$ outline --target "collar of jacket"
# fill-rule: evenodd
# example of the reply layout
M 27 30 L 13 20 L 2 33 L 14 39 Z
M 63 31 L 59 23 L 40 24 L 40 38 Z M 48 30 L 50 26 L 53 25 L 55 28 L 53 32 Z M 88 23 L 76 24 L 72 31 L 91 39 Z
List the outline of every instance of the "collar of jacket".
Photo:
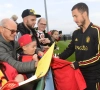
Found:
M 38 27 L 33 28 L 35 29 L 36 32 L 38 29 Z M 43 31 L 45 35 L 46 31 L 46 30 Z
M 91 21 L 90 23 L 85 32 L 86 32 L 90 29 L 93 24 Z M 82 28 L 80 28 L 81 33 L 83 33 Z
M 30 31 L 25 27 L 24 23 L 20 23 L 18 26 L 18 30 L 21 34 L 22 35 L 26 34 L 30 34 Z M 37 37 L 37 33 L 36 33 L 35 29 L 31 29 L 33 35 L 36 39 L 37 43 L 37 47 L 39 47 L 40 49 L 40 45 L 39 41 Z
M 12 44 L 11 43 L 15 41 L 8 42 L 3 38 L 1 34 L 0 35 L 0 42 L 1 42 L 5 45 L 6 45 L 11 48 L 13 49 Z
M 30 34 L 30 32 L 25 26 L 23 22 L 19 24 L 18 25 L 18 31 L 21 32 L 22 35 L 26 34 Z M 35 30 L 33 29 L 31 29 L 32 33 L 36 34 Z

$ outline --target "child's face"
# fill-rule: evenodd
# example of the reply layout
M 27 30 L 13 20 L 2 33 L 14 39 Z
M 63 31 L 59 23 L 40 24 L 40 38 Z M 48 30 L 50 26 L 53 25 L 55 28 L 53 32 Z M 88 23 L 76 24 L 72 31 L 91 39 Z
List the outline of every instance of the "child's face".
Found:
M 25 46 L 24 47 L 23 49 L 25 54 L 32 55 L 34 54 L 37 47 L 36 41 L 34 41 Z
M 55 31 L 52 36 L 56 41 L 59 37 L 59 32 L 57 31 Z

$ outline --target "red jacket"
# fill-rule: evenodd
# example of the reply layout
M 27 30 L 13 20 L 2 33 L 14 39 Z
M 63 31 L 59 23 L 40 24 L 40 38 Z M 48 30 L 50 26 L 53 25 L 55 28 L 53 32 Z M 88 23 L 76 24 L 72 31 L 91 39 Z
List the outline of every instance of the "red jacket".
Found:
M 59 59 L 60 58 L 53 58 L 51 65 L 51 66 L 53 70 L 54 79 L 56 90 L 84 90 L 86 88 L 86 84 L 84 79 L 79 69 L 75 70 L 74 69 L 70 67 L 71 62 Z
M 22 62 L 29 62 L 33 60 L 33 56 L 31 55 L 22 55 Z
M 18 74 L 17 70 L 13 67 L 7 63 L 5 62 L 2 63 L 4 64 L 6 68 L 5 73 L 9 81 L 12 80 L 16 79 L 15 78 Z

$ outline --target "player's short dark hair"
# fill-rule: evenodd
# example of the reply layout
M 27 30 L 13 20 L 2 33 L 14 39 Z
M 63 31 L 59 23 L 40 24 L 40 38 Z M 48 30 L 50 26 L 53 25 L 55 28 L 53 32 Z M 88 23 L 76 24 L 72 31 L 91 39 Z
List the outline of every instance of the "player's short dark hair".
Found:
M 74 5 L 71 10 L 72 11 L 76 9 L 78 9 L 78 11 L 82 12 L 80 13 L 87 12 L 87 15 L 89 15 L 89 11 L 88 6 L 84 3 L 78 3 Z

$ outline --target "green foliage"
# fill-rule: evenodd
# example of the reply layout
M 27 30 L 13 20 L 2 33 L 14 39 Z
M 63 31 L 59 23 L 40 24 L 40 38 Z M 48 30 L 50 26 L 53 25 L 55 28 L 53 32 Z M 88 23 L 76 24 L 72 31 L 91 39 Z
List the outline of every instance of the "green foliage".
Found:
M 57 44 L 57 45 L 59 48 L 59 50 L 55 50 L 54 53 L 59 54 L 65 50 L 68 46 L 70 42 L 70 40 L 66 40 L 68 41 L 59 41 Z M 68 58 L 66 59 L 69 61 L 74 61 L 75 59 L 75 54 L 73 54 Z

